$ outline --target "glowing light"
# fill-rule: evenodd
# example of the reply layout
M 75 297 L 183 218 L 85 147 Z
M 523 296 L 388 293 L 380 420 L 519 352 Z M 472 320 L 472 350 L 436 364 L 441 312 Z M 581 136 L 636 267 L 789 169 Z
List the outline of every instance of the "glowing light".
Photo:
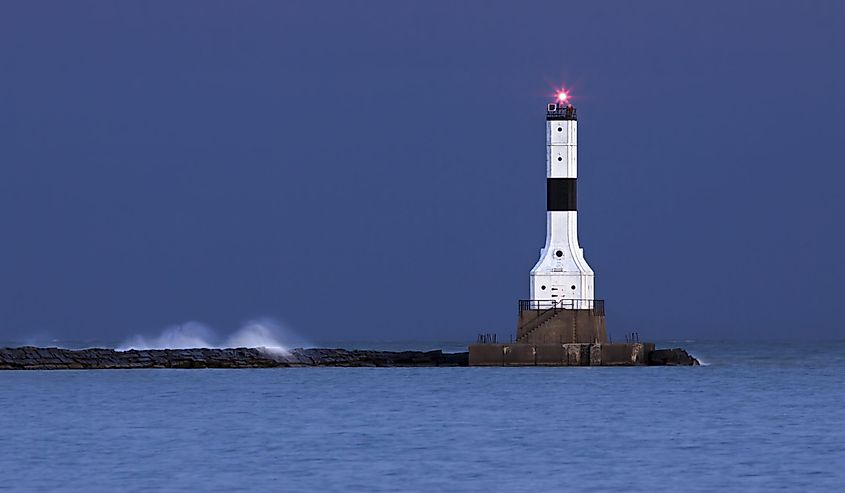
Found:
M 557 97 L 558 101 L 562 103 L 566 102 L 569 98 L 569 94 L 564 90 L 560 90 L 559 92 L 558 90 Z

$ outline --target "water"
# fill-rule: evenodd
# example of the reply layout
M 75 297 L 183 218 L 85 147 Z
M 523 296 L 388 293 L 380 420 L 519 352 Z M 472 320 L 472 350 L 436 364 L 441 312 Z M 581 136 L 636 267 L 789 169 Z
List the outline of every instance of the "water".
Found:
M 845 343 L 736 345 L 685 343 L 709 365 L 695 368 L 316 368 L 245 370 L 141 370 L 0 372 L 0 491 L 83 491 L 87 492 L 220 490 L 241 491 L 610 491 L 765 491 L 840 490 L 845 481 Z

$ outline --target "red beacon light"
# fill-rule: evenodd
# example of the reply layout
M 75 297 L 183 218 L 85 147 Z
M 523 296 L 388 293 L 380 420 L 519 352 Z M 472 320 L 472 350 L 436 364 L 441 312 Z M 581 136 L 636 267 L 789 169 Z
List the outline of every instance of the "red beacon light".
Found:
M 557 100 L 561 103 L 566 103 L 569 97 L 568 93 L 562 90 L 557 93 Z

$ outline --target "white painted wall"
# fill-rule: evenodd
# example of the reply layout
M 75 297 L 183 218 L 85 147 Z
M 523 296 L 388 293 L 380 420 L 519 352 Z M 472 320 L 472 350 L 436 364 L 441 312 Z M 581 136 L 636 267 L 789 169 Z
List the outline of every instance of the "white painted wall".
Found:
M 547 177 L 560 178 L 577 178 L 577 121 L 571 120 L 564 121 L 546 121 L 547 149 Z

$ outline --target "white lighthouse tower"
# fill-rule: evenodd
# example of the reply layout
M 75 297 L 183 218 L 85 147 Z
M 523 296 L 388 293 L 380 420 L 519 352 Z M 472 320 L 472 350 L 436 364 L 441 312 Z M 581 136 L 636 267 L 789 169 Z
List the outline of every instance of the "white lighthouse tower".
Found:
M 546 118 L 547 224 L 546 240 L 538 261 L 530 273 L 530 300 L 538 300 L 541 305 L 558 306 L 574 309 L 593 309 L 594 289 L 594 274 L 584 257 L 583 250 L 578 243 L 576 182 L 577 176 L 577 123 L 576 110 L 569 102 L 567 93 L 561 90 L 557 97 L 557 102 L 548 104 Z

